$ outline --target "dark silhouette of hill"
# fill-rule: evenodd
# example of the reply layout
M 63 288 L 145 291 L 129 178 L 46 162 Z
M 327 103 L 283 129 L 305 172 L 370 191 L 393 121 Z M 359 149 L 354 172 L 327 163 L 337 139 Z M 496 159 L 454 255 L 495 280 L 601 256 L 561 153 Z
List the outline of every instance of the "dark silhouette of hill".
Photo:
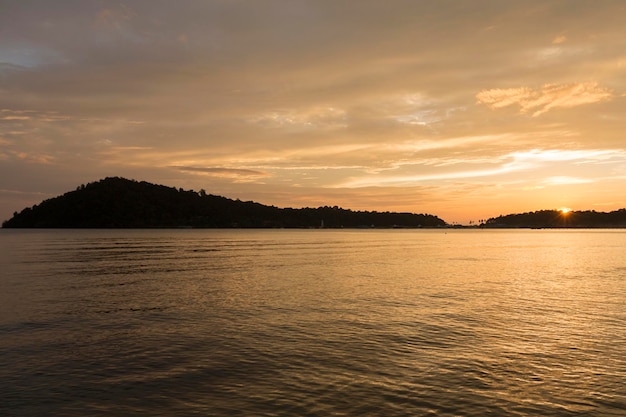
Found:
M 622 228 L 626 227 L 626 208 L 610 212 L 582 211 L 573 211 L 565 212 L 558 210 L 545 210 L 516 214 L 503 215 L 493 218 L 488 219 L 481 227 L 494 228 L 596 228 Z
M 79 187 L 75 190 L 44 201 L 30 208 L 26 208 L 2 224 L 2 228 L 162 228 L 185 227 L 212 228 L 237 227 L 248 228 L 267 228 L 278 227 L 295 228 L 318 227 L 322 225 L 333 228 L 345 227 L 441 227 L 447 224 L 434 215 L 405 213 L 355 211 L 334 207 L 305 208 L 299 209 L 274 207 L 252 202 L 245 202 L 207 194 L 203 190 L 197 192 L 116 177 L 111 177 Z

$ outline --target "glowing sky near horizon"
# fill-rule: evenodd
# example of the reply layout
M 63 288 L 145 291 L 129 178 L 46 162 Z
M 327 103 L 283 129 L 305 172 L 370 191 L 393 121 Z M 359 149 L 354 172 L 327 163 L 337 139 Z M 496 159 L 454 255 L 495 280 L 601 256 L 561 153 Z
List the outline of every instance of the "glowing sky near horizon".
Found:
M 106 176 L 119 176 L 283 207 L 335 205 L 351 209 L 405 211 L 436 214 L 448 222 L 466 223 L 508 213 L 565 207 L 580 210 L 608 211 L 626 207 L 626 1 L 511 1 L 457 0 L 453 1 L 219 0 L 169 2 L 154 0 L 120 1 L 53 1 L 4 1 L 0 3 L 0 220 L 8 219 L 13 212 Z

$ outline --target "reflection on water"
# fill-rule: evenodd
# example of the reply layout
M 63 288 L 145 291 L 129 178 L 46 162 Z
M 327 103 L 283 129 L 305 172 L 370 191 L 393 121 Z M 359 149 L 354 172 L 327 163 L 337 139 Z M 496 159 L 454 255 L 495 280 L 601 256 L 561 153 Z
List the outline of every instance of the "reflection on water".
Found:
M 378 415 L 382 416 L 457 415 L 622 415 L 626 405 L 626 287 L 625 231 L 609 231 L 349 230 L 202 230 L 36 231 L 2 230 L 0 234 L 0 359 L 1 415 L 256 415 L 279 416 Z

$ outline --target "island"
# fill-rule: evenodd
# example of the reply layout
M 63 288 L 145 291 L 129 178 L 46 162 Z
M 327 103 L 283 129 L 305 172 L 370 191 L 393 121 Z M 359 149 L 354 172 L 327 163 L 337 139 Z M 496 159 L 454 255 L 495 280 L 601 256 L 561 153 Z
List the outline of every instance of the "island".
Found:
M 570 210 L 542 210 L 523 213 L 502 215 L 497 217 L 491 218 L 482 223 L 479 227 L 488 228 L 530 228 L 534 229 L 551 228 L 626 228 L 626 209 L 622 208 L 611 212 L 600 212 L 593 210 L 578 211 Z
M 424 214 L 366 211 L 355 211 L 338 207 L 298 208 L 280 208 L 249 201 L 233 200 L 225 197 L 208 194 L 203 190 L 198 191 L 186 190 L 118 177 L 108 177 L 98 181 L 78 186 L 75 190 L 47 200 L 14 214 L 12 218 L 3 222 L 2 228 L 323 228 L 422 228 L 445 227 L 447 223 L 435 215 Z

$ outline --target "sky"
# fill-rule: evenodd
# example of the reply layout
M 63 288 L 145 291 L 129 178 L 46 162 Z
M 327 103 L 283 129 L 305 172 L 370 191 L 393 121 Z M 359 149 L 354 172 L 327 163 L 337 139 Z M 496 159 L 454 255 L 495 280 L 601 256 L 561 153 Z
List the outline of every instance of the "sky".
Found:
M 567 207 L 577 210 L 609 211 L 626 207 L 626 3 L 620 0 L 508 0 L 374 0 L 178 0 L 107 1 L 103 0 L 0 0 L 0 220 L 8 219 L 16 211 L 112 175 L 282 207 L 338 206 L 355 210 L 397 211 L 435 214 L 450 223 L 467 224 L 503 214 Z

